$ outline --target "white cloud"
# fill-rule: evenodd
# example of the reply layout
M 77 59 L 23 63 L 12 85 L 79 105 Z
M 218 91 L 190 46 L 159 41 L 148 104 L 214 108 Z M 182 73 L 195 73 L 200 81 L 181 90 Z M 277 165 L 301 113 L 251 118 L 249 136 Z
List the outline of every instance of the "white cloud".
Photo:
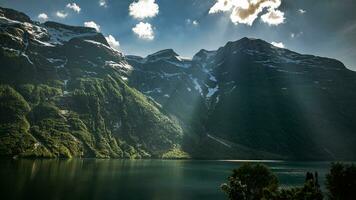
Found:
M 129 14 L 133 17 L 137 19 L 142 19 L 155 17 L 159 12 L 159 8 L 158 4 L 155 3 L 155 0 L 138 0 L 136 3 L 136 1 L 130 4 L 129 9 Z
M 279 10 L 276 10 L 272 9 L 268 11 L 269 12 L 261 16 L 262 21 L 270 25 L 278 25 L 282 23 L 284 23 L 285 17 L 284 18 L 284 13 Z
M 65 6 L 70 9 L 71 9 L 76 12 L 79 13 L 80 13 L 81 9 L 82 8 L 78 7 L 80 6 L 75 3 L 69 3 Z
M 106 39 L 106 40 L 111 47 L 118 50 L 120 46 L 119 40 L 118 42 L 114 37 L 115 36 L 110 35 L 104 38 Z
M 277 25 L 284 22 L 284 13 L 276 9 L 281 5 L 281 0 L 217 0 L 217 2 L 210 8 L 209 13 L 210 14 L 221 12 L 231 12 L 230 18 L 233 23 L 237 24 L 241 23 L 243 24 L 252 25 L 254 21 L 258 18 L 260 13 L 261 13 L 267 8 L 268 12 L 263 15 L 265 20 L 262 19 L 263 22 L 275 25 Z
M 154 34 L 153 29 L 151 24 L 147 23 L 140 22 L 139 24 L 136 24 L 136 26 L 132 28 L 132 30 L 139 38 L 147 40 L 153 40 L 154 38 Z
M 99 6 L 102 7 L 107 7 L 107 3 L 106 0 L 99 0 Z
M 93 21 L 87 21 L 89 22 L 84 22 L 84 26 L 87 27 L 94 28 L 98 33 L 100 30 L 100 25 L 97 24 Z
M 65 19 L 63 18 L 66 18 L 68 15 L 69 14 L 63 11 L 57 11 L 56 14 L 57 17 Z
M 306 12 L 306 10 L 302 9 L 300 9 L 297 11 L 301 14 L 307 13 Z
M 200 23 L 196 20 L 187 19 L 186 22 L 188 25 L 198 26 L 199 24 Z
M 42 21 L 44 21 L 48 20 L 48 15 L 45 13 L 41 13 L 38 15 L 38 19 Z
M 279 48 L 285 48 L 284 44 L 281 42 L 271 42 L 272 45 Z
M 297 38 L 303 35 L 303 32 L 300 32 L 296 33 L 291 33 L 290 36 L 292 39 L 295 38 Z
M 209 12 L 210 14 L 213 13 L 223 12 L 230 11 L 234 6 L 234 2 L 230 0 L 218 0 L 214 5 L 214 6 L 210 8 Z

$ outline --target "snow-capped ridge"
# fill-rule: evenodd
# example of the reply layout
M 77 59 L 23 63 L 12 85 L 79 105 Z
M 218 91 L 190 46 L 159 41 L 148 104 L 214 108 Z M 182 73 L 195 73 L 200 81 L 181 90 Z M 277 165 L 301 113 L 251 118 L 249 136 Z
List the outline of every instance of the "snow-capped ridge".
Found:
M 0 17 L 8 18 L 8 19 L 21 22 L 25 22 L 32 23 L 32 20 L 25 14 L 21 12 L 8 8 L 4 8 L 0 7 Z
M 48 43 L 56 45 L 63 45 L 64 42 L 68 42 L 73 39 L 76 38 L 80 38 L 94 40 L 103 44 L 107 46 L 109 46 L 109 45 L 102 34 L 97 32 L 96 30 L 92 28 L 84 27 L 70 26 L 54 22 L 47 22 L 43 24 L 43 26 L 47 31 L 48 35 L 50 39 L 49 39 Z
M 163 62 L 182 68 L 187 68 L 191 67 L 191 63 L 192 59 L 179 56 L 173 49 L 165 49 L 151 54 L 144 58 L 139 56 L 129 55 L 126 56 L 127 60 L 142 64 L 152 63 L 159 62 Z
M 84 42 L 90 43 L 97 46 L 98 47 L 103 47 L 103 48 L 108 50 L 112 52 L 114 52 L 122 57 L 123 56 L 122 52 L 121 52 L 118 50 L 113 48 L 107 44 L 106 44 L 99 42 L 98 42 L 94 40 L 89 40 L 85 39 Z
M 156 62 L 160 60 L 171 59 L 175 59 L 180 60 L 176 58 L 179 56 L 173 49 L 165 49 L 149 55 L 145 58 L 145 62 Z
M 178 56 L 178 54 L 172 49 L 163 49 L 165 50 L 161 50 L 152 54 L 148 55 L 147 57 L 162 56 Z
M 61 29 L 68 30 L 72 32 L 79 33 L 98 33 L 95 29 L 90 27 L 76 26 L 67 25 L 56 22 L 50 21 L 48 21 L 42 24 L 46 27 L 57 29 Z

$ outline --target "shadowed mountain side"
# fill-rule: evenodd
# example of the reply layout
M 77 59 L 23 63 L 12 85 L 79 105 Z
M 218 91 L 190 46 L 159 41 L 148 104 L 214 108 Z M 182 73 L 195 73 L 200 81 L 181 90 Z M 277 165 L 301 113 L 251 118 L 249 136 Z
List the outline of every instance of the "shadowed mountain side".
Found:
M 224 46 L 215 51 L 200 50 L 192 59 L 182 58 L 172 50 L 166 50 L 158 52 L 145 58 L 134 56 L 128 56 L 128 61 L 134 68 L 130 84 L 151 97 L 163 105 L 167 102 L 173 102 L 176 110 L 166 107 L 169 112 L 173 113 L 186 123 L 193 121 L 200 121 L 193 130 L 200 130 L 189 137 L 185 146 L 192 155 L 199 157 L 218 155 L 224 156 L 233 155 L 240 157 L 243 151 L 237 147 L 230 149 L 222 146 L 211 148 L 213 141 L 207 137 L 208 133 L 215 136 L 259 152 L 269 152 L 292 159 L 353 159 L 356 139 L 354 132 L 356 123 L 352 116 L 356 113 L 355 106 L 356 73 L 346 69 L 341 62 L 332 59 L 300 54 L 288 50 L 275 47 L 263 40 L 246 38 L 233 42 L 229 42 Z M 204 108 L 197 111 L 194 119 L 184 116 L 193 96 L 200 100 L 195 102 L 195 107 Z M 173 91 L 175 96 L 166 95 Z

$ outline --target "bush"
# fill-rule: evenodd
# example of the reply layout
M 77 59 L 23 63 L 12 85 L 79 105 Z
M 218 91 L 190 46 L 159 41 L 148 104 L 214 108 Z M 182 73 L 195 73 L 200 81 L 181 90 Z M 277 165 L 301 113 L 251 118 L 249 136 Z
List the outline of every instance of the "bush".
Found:
M 356 167 L 354 164 L 348 165 L 343 164 L 339 163 L 333 163 L 330 172 L 327 174 L 326 179 L 327 179 L 326 186 L 329 192 L 328 194 L 330 199 L 333 200 L 352 200 L 356 199 Z
M 258 200 L 262 199 L 264 191 L 268 191 L 273 194 L 278 188 L 278 179 L 266 166 L 259 164 L 254 165 L 250 164 L 243 164 L 240 168 L 233 170 L 233 174 L 228 178 L 228 183 L 222 184 L 221 188 L 227 195 L 231 200 Z
M 323 199 L 323 195 L 320 189 L 320 186 L 318 182 L 318 177 L 317 173 L 315 173 L 315 177 L 312 173 L 307 172 L 306 179 L 306 180 L 303 187 L 298 187 L 287 189 L 283 189 L 278 192 L 274 197 L 275 198 L 267 198 L 265 199 L 282 200 L 321 200 Z
M 244 164 L 239 168 L 234 170 L 232 175 L 228 178 L 228 183 L 222 184 L 221 188 L 227 195 L 230 200 L 299 200 L 322 200 L 323 196 L 318 181 L 318 177 L 317 173 L 313 174 L 308 172 L 306 176 L 306 180 L 303 187 L 299 187 L 287 189 L 279 189 L 278 179 L 266 166 L 259 164 L 254 165 L 250 164 Z

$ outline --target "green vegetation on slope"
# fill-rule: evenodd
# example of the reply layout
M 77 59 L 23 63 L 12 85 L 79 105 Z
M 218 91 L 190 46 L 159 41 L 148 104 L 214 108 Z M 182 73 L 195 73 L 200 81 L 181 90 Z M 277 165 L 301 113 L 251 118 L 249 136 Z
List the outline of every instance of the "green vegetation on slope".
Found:
M 11 156 L 16 155 L 25 156 L 29 155 L 36 156 L 50 156 L 50 154 L 46 148 L 42 148 L 34 137 L 30 133 L 30 125 L 27 119 L 26 120 L 26 116 L 30 111 L 30 106 L 19 93 L 9 86 L 3 85 L 5 86 L 0 86 L 0 128 L 0 154 L 4 156 Z
M 174 122 L 162 113 L 159 107 L 152 103 L 146 97 L 135 90 L 130 88 L 118 78 L 108 75 L 103 78 L 76 78 L 68 83 L 68 91 L 64 91 L 64 84 L 31 84 L 17 85 L 13 87 L 6 85 L 0 85 L 1 111 L 0 130 L 1 136 L 0 140 L 1 148 L 0 154 L 4 156 L 49 157 L 58 157 L 69 158 L 73 157 L 122 158 L 166 157 L 186 157 L 185 153 L 170 153 L 180 149 L 180 144 L 184 131 Z

